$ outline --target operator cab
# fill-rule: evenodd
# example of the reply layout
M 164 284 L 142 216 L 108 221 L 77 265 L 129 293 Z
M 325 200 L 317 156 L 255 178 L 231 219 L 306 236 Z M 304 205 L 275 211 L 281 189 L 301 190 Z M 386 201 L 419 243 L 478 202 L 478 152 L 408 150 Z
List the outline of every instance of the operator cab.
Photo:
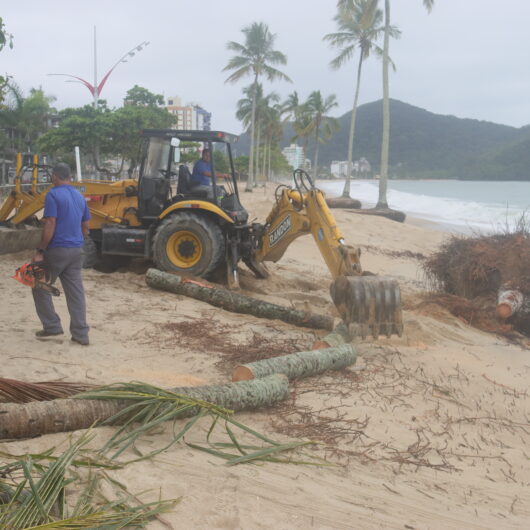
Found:
M 240 202 L 231 149 L 231 145 L 239 140 L 237 136 L 218 131 L 199 131 L 160 129 L 147 129 L 142 132 L 143 144 L 138 190 L 138 201 L 139 217 L 148 222 L 157 219 L 164 210 L 172 204 L 183 201 L 198 200 L 212 203 L 220 208 L 238 224 L 245 224 L 248 219 L 248 214 Z M 181 161 L 182 155 L 196 152 L 201 144 L 203 149 L 209 149 L 211 156 L 211 189 L 198 189 L 193 185 L 191 169 Z M 229 178 L 222 180 L 218 178 L 219 173 L 227 174 Z

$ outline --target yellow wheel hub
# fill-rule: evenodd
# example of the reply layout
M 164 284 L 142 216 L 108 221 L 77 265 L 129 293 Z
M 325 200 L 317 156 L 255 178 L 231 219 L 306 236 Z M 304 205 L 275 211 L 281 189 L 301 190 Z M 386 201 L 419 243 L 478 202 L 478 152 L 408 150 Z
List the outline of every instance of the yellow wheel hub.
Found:
M 193 232 L 187 231 L 178 231 L 171 235 L 166 244 L 166 252 L 168 257 L 173 264 L 180 268 L 191 268 L 199 262 L 202 256 L 203 251 L 201 241 Z

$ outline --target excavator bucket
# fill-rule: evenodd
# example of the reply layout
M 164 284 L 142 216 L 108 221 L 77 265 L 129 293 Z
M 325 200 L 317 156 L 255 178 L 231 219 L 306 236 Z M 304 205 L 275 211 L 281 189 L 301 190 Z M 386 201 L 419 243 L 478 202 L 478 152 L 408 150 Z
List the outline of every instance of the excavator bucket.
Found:
M 375 276 L 341 276 L 334 280 L 330 287 L 330 292 L 334 303 L 337 308 L 342 319 L 347 326 L 352 339 L 359 336 L 364 339 L 371 334 L 376 340 L 381 333 L 389 337 L 394 334 L 401 336 L 403 330 L 400 289 L 397 281 L 385 277 L 373 275 Z

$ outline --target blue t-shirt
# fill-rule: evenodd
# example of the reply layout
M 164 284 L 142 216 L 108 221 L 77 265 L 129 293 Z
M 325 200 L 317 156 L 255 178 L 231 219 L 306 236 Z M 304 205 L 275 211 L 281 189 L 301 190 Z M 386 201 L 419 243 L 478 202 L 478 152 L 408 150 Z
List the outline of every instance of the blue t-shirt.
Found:
M 212 170 L 210 164 L 201 159 L 199 159 L 195 164 L 193 170 L 191 178 L 191 185 L 194 186 L 202 185 L 206 186 L 210 186 L 212 181 L 211 181 L 210 177 L 204 174 L 205 170 L 211 174 Z
M 54 234 L 47 248 L 78 248 L 83 247 L 83 237 L 81 223 L 91 218 L 85 198 L 72 186 L 65 184 L 53 187 L 48 192 L 45 199 L 44 217 L 52 217 L 56 218 L 56 225 Z

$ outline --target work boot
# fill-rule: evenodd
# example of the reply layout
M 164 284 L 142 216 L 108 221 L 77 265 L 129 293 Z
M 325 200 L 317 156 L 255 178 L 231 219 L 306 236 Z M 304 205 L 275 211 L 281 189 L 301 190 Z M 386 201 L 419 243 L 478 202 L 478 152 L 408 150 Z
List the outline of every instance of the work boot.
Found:
M 85 346 L 88 346 L 89 344 L 89 339 L 87 338 L 82 339 L 71 337 L 71 341 L 78 344 Z
M 51 332 L 43 329 L 38 331 L 35 334 L 36 337 L 40 338 L 45 337 L 49 337 L 54 336 L 61 335 L 65 332 L 61 331 L 57 332 Z

